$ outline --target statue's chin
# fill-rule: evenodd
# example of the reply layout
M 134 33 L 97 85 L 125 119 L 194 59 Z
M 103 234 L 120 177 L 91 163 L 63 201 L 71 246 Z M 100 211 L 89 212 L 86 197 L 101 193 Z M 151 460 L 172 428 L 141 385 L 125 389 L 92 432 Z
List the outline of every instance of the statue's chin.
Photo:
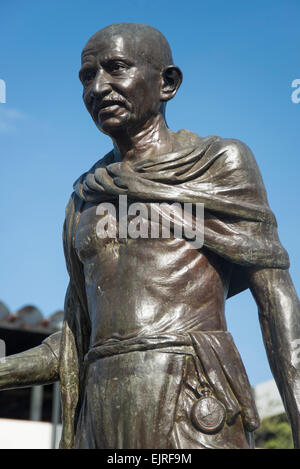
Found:
M 99 130 L 103 133 L 111 137 L 113 137 L 121 132 L 124 132 L 128 126 L 123 122 L 120 122 L 116 119 L 108 119 L 103 122 L 99 123 L 96 124 Z
M 113 138 L 118 135 L 130 132 L 130 129 L 135 128 L 135 122 L 132 116 L 124 115 L 120 116 L 107 116 L 106 118 L 99 120 L 95 122 L 99 130 L 103 133 Z

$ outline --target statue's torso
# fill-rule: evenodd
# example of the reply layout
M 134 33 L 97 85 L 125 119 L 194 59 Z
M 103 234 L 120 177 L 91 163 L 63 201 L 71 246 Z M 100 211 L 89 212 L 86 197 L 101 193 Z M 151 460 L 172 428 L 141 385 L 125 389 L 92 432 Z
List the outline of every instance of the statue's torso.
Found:
M 199 251 L 191 248 L 189 243 L 184 239 L 120 239 L 117 235 L 115 239 L 102 239 L 97 236 L 96 228 L 101 216 L 96 214 L 97 204 L 85 204 L 76 232 L 75 245 L 77 253 L 84 267 L 85 283 L 92 328 L 91 335 L 91 345 L 101 344 L 106 340 L 112 338 L 124 339 L 141 335 L 150 335 L 179 332 L 191 330 L 218 330 L 226 328 L 224 313 L 224 298 L 228 285 L 230 267 L 219 258 L 203 249 Z

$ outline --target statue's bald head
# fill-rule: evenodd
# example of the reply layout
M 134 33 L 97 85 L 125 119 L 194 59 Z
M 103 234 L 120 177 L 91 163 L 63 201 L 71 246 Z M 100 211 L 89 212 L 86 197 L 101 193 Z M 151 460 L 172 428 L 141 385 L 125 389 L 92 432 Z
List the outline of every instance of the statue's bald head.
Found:
M 95 33 L 88 41 L 83 50 L 83 55 L 88 54 L 89 50 L 94 50 L 106 44 L 109 45 L 113 39 L 120 37 L 130 45 L 132 53 L 142 61 L 146 61 L 155 67 L 161 70 L 173 64 L 173 60 L 171 50 L 167 40 L 158 30 L 148 25 L 133 23 L 117 23 L 104 28 Z
M 182 81 L 182 74 L 179 68 L 174 65 L 170 47 L 164 36 L 156 29 L 147 25 L 132 23 L 120 23 L 111 25 L 100 30 L 89 39 L 82 52 L 82 65 L 79 76 L 84 88 L 83 97 L 87 108 L 100 129 L 105 132 L 109 133 L 106 127 L 113 118 L 109 119 L 109 112 L 99 108 L 106 95 L 122 104 L 115 117 L 116 121 L 126 123 L 127 129 L 131 126 L 137 128 L 144 124 L 149 117 L 160 114 L 164 117 L 167 102 L 174 97 Z M 124 121 L 120 117 L 125 108 L 130 112 Z M 101 120 L 98 114 L 102 115 Z M 108 117 L 104 116 L 105 112 Z

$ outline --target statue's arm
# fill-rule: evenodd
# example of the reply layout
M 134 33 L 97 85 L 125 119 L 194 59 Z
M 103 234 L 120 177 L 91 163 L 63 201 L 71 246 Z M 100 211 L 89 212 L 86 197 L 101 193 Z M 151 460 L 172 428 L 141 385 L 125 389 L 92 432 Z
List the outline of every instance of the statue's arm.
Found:
M 0 390 L 2 390 L 39 385 L 49 384 L 59 380 L 58 366 L 59 360 L 59 352 L 61 336 L 60 331 L 47 338 L 41 345 L 18 354 L 12 355 L 4 358 L 0 360 Z
M 292 428 L 295 449 L 300 447 L 300 304 L 288 270 L 272 269 L 249 270 L 249 285 L 258 307 L 261 328 L 270 366 L 279 390 Z

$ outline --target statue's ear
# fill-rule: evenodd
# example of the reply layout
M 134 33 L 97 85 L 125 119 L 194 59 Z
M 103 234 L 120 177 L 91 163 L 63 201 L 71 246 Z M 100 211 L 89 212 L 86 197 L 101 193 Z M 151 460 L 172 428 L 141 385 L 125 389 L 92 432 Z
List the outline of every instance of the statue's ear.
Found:
M 182 80 L 182 73 L 180 69 L 176 66 L 170 65 L 163 70 L 162 75 L 161 99 L 161 101 L 168 101 L 174 97 L 181 84 Z

